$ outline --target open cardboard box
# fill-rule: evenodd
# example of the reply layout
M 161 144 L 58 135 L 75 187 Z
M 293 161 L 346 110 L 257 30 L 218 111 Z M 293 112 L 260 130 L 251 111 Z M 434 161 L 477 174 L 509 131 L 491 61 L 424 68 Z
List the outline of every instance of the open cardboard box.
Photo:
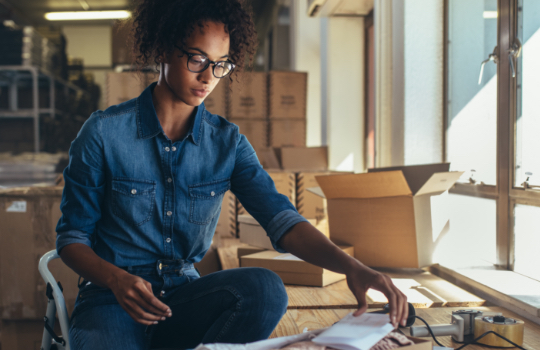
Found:
M 356 258 L 369 266 L 383 267 L 418 268 L 433 264 L 432 257 L 436 238 L 441 236 L 442 231 L 447 229 L 449 225 L 432 225 L 432 218 L 432 198 L 450 189 L 464 172 L 449 172 L 449 163 L 379 169 L 374 169 L 372 173 L 324 176 L 316 177 L 321 189 L 308 189 L 326 198 L 328 210 L 330 236 L 335 242 L 354 246 Z
M 311 264 L 304 261 L 289 253 L 281 253 L 272 250 L 268 250 L 257 253 L 240 257 L 240 267 L 262 267 L 270 270 L 278 274 L 285 284 L 291 284 L 323 287 L 332 283 L 345 279 L 345 275 L 336 273 Z M 354 248 L 349 246 L 340 246 L 343 251 L 349 255 L 354 255 Z

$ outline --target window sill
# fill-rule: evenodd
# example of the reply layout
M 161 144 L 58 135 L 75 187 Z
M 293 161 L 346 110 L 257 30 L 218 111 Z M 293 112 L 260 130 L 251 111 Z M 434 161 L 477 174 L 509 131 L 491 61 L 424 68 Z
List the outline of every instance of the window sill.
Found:
M 540 282 L 511 271 L 503 270 L 498 270 L 492 266 L 450 268 L 437 264 L 435 264 L 426 269 L 430 272 L 482 298 L 491 303 L 508 309 L 531 321 L 540 324 Z

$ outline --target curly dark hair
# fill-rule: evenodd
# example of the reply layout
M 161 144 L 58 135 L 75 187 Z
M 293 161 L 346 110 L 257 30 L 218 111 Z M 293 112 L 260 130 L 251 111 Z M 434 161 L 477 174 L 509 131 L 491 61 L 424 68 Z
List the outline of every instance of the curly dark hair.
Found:
M 257 37 L 251 14 L 247 9 L 243 0 L 141 0 L 134 11 L 132 31 L 134 60 L 136 65 L 140 67 L 147 67 L 152 61 L 158 65 L 157 58 L 165 53 L 173 51 L 176 44 L 184 45 L 185 41 L 191 34 L 197 25 L 203 28 L 203 22 L 208 20 L 224 24 L 226 32 L 230 34 L 230 59 L 237 67 L 235 71 L 242 71 L 246 63 L 246 54 L 251 62 L 255 53 L 257 44 Z

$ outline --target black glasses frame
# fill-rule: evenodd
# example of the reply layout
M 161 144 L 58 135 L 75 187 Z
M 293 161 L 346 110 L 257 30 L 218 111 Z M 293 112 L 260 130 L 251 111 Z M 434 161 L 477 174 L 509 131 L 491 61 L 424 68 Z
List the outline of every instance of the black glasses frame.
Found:
M 187 65 L 188 70 L 191 72 L 196 73 L 200 73 L 205 71 L 210 65 L 211 64 L 213 65 L 212 69 L 212 73 L 216 78 L 220 79 L 225 77 L 231 74 L 234 69 L 235 69 L 236 65 L 229 61 L 213 61 L 211 60 L 206 56 L 202 54 L 197 54 L 189 53 L 176 45 L 174 46 L 188 56 Z M 198 71 L 194 71 L 189 68 L 189 62 L 193 56 L 201 56 L 206 58 L 207 62 L 207 64 L 202 69 Z M 232 66 L 230 72 L 225 75 L 220 77 L 215 74 L 215 69 L 217 64 L 221 63 L 222 62 L 227 63 L 231 65 Z

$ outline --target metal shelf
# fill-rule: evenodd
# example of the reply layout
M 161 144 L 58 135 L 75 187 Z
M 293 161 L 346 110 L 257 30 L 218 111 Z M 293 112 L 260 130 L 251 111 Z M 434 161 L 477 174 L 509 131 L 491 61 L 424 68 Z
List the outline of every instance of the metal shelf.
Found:
M 57 84 L 62 85 L 67 96 L 70 90 L 74 91 L 78 94 L 87 94 L 88 92 L 73 84 L 57 77 L 37 66 L 0 66 L 0 81 L 5 81 L 8 83 L 3 85 L 9 87 L 9 110 L 0 110 L 0 118 L 33 118 L 34 122 L 34 152 L 40 153 L 40 134 L 39 117 L 47 113 L 53 118 L 58 115 L 63 113 L 55 108 L 56 96 L 56 88 Z M 31 80 L 33 109 L 18 109 L 18 88 L 20 81 L 26 79 Z M 39 108 L 39 83 L 40 79 L 44 79 L 48 80 L 49 88 L 49 100 L 50 98 L 49 108 Z

